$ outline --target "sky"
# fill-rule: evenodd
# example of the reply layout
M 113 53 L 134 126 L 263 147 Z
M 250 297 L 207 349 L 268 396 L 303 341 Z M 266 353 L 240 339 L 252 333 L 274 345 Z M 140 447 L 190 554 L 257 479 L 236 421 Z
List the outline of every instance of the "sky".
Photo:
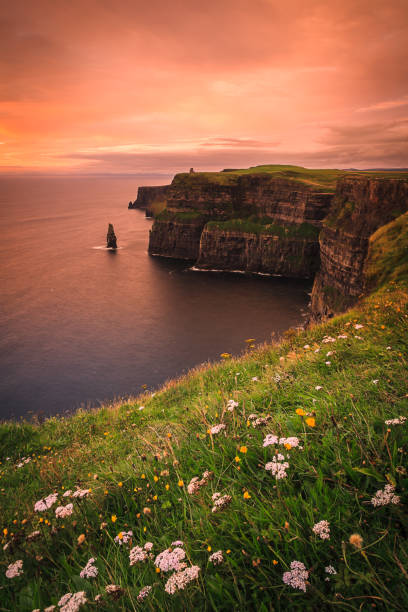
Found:
M 297 164 L 309 167 L 367 168 L 378 167 L 408 167 L 408 0 L 86 0 L 15 0 L 1 3 L 0 14 L 0 172 L 125 173 L 166 175 L 190 169 L 209 170 L 269 163 Z

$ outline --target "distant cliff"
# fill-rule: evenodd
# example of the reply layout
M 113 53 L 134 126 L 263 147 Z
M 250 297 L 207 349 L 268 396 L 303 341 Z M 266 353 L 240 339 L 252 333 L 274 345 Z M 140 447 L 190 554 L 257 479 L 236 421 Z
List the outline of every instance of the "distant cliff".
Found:
M 311 305 L 313 315 L 317 318 L 341 311 L 354 303 L 367 288 L 364 271 L 371 236 L 379 228 L 408 211 L 408 177 L 406 173 L 323 170 L 310 170 L 289 166 L 265 166 L 246 170 L 228 170 L 217 173 L 176 174 L 170 186 L 157 188 L 140 188 L 137 201 L 142 204 L 166 200 L 163 209 L 156 217 L 150 233 L 149 252 L 154 255 L 190 260 L 200 269 L 235 270 L 303 278 L 314 278 Z
M 134 202 L 130 202 L 128 208 L 131 209 L 145 209 L 146 213 L 146 216 L 150 217 L 154 216 L 166 207 L 166 199 L 169 185 L 165 185 L 163 186 L 151 186 L 139 187 L 136 200 Z

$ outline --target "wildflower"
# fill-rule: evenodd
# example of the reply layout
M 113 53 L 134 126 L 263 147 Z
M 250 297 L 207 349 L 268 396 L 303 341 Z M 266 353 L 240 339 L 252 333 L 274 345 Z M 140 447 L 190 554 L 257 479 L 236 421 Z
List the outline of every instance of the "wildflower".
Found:
M 215 435 L 226 428 L 226 425 L 224 424 L 218 424 L 210 428 L 210 433 L 213 435 Z
M 209 561 L 215 565 L 219 565 L 220 564 L 224 561 L 223 554 L 221 550 L 215 552 L 209 557 Z
M 53 605 L 46 607 L 44 610 L 44 612 L 54 612 L 54 611 L 56 608 L 56 606 L 54 605 Z
M 371 500 L 371 504 L 375 507 L 382 506 L 390 504 L 398 504 L 400 501 L 400 497 L 395 495 L 394 490 L 395 492 L 395 487 L 390 484 L 386 484 L 383 490 L 378 490 L 375 495 Z
M 78 488 L 72 495 L 72 497 L 81 499 L 88 496 L 91 490 L 89 489 L 82 489 Z
M 159 479 L 157 475 L 153 475 L 155 476 L 153 478 L 154 482 L 158 482 Z
M 47 496 L 47 497 L 36 502 L 34 506 L 34 511 L 37 512 L 42 512 L 47 510 L 57 501 L 58 497 L 58 493 L 54 493 Z
M 223 496 L 222 497 L 220 493 L 214 493 L 212 496 L 212 500 L 214 503 L 212 510 L 213 513 L 220 511 L 226 507 L 231 503 L 232 499 L 233 498 L 229 495 L 225 495 Z
M 231 354 L 230 354 L 226 352 L 222 353 L 220 355 L 222 359 L 227 359 L 231 357 Z
M 72 494 L 72 490 L 68 489 L 70 490 L 68 490 L 63 493 L 63 497 L 68 497 Z
M 117 520 L 117 517 L 114 513 L 111 517 L 111 520 L 114 524 Z
M 123 482 L 120 481 L 118 484 L 119 487 L 123 487 Z
M 169 490 L 170 486 L 169 484 L 166 484 L 165 487 L 166 490 Z
M 248 449 L 247 448 L 246 446 L 241 446 L 239 450 L 239 452 L 243 453 L 241 454 L 246 454 Z
M 235 456 L 235 462 L 238 463 L 242 460 L 240 458 L 239 456 Z
M 309 418 L 305 419 L 306 424 L 310 426 L 311 427 L 315 427 L 316 422 L 314 417 L 307 417 Z
M 291 562 L 290 566 L 291 570 L 284 573 L 282 578 L 284 583 L 292 586 L 292 588 L 301 590 L 306 592 L 306 581 L 309 575 L 309 573 L 306 569 L 303 563 L 295 560 Z
M 278 563 L 279 562 L 275 559 L 273 559 L 272 563 L 274 564 L 272 565 L 277 565 Z
M 332 575 L 336 575 L 337 573 L 337 572 L 333 566 L 329 565 L 330 566 L 325 567 L 325 572 Z
M 278 436 L 277 436 L 273 434 L 268 434 L 265 438 L 263 442 L 263 447 L 266 447 L 270 445 L 278 444 L 279 440 Z
M 300 416 L 305 416 L 306 414 L 306 413 L 302 408 L 298 408 L 297 410 L 296 408 L 296 414 L 298 414 Z
M 187 490 L 190 495 L 197 493 L 199 489 L 203 486 L 205 486 L 212 477 L 213 473 L 207 470 L 203 473 L 201 480 L 197 477 L 193 477 L 187 487 Z
M 58 603 L 58 606 L 60 606 L 60 612 L 76 612 L 80 609 L 81 605 L 87 604 L 87 600 L 85 595 L 85 591 L 81 591 L 73 594 L 72 593 L 68 593 L 62 597 Z
M 390 419 L 385 421 L 385 424 L 388 425 L 400 425 L 404 424 L 407 419 L 407 417 L 401 416 L 398 418 Z
M 143 509 L 143 513 L 147 516 L 151 514 L 151 509 L 148 507 L 144 507 Z
M 250 379 L 254 382 L 258 381 L 258 377 L 256 376 L 255 376 Z
M 174 573 L 165 584 L 165 588 L 166 592 L 170 594 L 174 594 L 178 590 L 182 590 L 192 581 L 197 578 L 201 567 L 196 566 L 192 566 L 186 568 L 181 571 Z
M 347 339 L 348 337 L 348 335 L 346 334 L 340 334 L 342 335 L 338 335 L 338 339 Z
M 211 545 L 208 545 L 207 547 L 207 551 L 210 552 L 211 552 L 212 548 Z
M 252 420 L 252 426 L 255 428 L 262 426 L 265 426 L 271 418 L 270 414 L 265 416 L 262 416 L 257 418 L 254 420 Z M 247 424 L 249 427 L 249 420 Z
M 234 408 L 238 407 L 239 403 L 233 400 L 234 399 L 229 399 L 227 403 L 227 410 L 231 412 L 235 409 Z
M 250 499 L 251 497 L 251 496 L 248 491 L 245 491 L 243 495 L 244 499 Z
M 372 383 L 376 385 L 378 384 L 379 380 L 380 379 L 375 379 L 371 381 L 373 382 Z
M 356 330 L 360 329 L 364 327 L 362 324 L 355 324 L 354 327 Z
M 315 390 L 318 391 L 322 389 L 323 387 L 319 385 L 317 385 L 316 387 L 315 385 Z
M 83 578 L 95 578 L 98 574 L 98 568 L 94 565 L 95 561 L 95 559 L 94 558 L 90 558 L 83 570 L 80 573 L 80 577 Z
M 178 486 L 181 487 L 185 486 L 184 485 L 184 484 L 183 480 L 179 480 L 178 482 Z
M 327 361 L 326 360 L 325 365 L 330 366 L 331 365 L 331 361 Z
M 60 506 L 56 508 L 55 513 L 56 517 L 59 518 L 65 518 L 73 514 L 73 504 L 71 503 L 64 506 Z
M 323 540 L 330 539 L 330 529 L 329 522 L 326 520 L 322 520 L 314 525 L 313 530 L 313 532 L 317 535 Z
M 360 534 L 353 534 L 349 537 L 349 541 L 351 545 L 358 549 L 359 549 L 362 547 L 363 539 Z
M 130 541 L 133 536 L 133 532 L 131 531 L 127 531 L 129 532 L 121 532 L 115 537 L 114 541 L 120 545 L 125 544 L 126 544 Z
M 122 595 L 124 591 L 123 590 L 119 585 L 111 584 L 110 585 L 106 585 L 105 588 L 106 593 L 116 599 Z
M 85 534 L 80 534 L 77 539 L 78 546 L 79 545 L 80 545 L 84 542 L 86 538 Z
M 9 564 L 5 574 L 7 578 L 11 579 L 19 576 L 23 574 L 23 561 L 21 560 L 17 560 L 16 562 Z
M 156 558 L 154 562 L 155 564 L 161 571 L 166 572 L 176 570 L 177 572 L 180 568 L 181 562 L 185 557 L 185 551 L 180 547 L 176 547 L 173 549 L 167 549 L 159 554 Z
M 136 546 L 131 549 L 129 554 L 130 566 L 132 566 L 139 562 L 143 562 L 147 560 L 148 556 L 147 551 L 143 548 L 139 546 Z
M 26 539 L 28 540 L 26 541 L 31 541 L 35 539 L 41 535 L 41 532 L 38 530 L 36 530 L 28 535 Z
M 272 461 L 267 463 L 265 466 L 265 470 L 270 471 L 274 475 L 277 480 L 280 479 L 286 478 L 287 474 L 286 471 L 289 467 L 289 463 L 283 459 L 285 459 L 283 455 L 279 453 L 279 454 L 273 457 Z
M 140 591 L 137 597 L 138 602 L 139 601 L 143 601 L 150 593 L 152 589 L 152 587 L 150 586 L 144 586 Z

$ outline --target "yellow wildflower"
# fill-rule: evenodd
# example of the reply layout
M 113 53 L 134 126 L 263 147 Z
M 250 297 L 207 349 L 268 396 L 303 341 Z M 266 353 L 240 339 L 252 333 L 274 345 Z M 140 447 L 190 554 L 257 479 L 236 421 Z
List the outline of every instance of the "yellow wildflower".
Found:
M 121 483 L 120 481 L 118 484 L 119 487 L 122 487 L 123 485 L 122 481 Z
M 165 487 L 166 490 L 169 490 L 170 486 L 169 484 L 166 484 Z
M 156 476 L 158 475 L 154 475 L 153 480 L 154 478 L 155 483 L 156 482 L 160 479 Z
M 123 540 L 123 532 L 119 532 L 118 536 L 117 536 L 119 540 Z
M 245 491 L 243 495 L 244 499 L 250 499 L 251 497 L 251 495 L 247 492 L 249 491 Z
M 246 454 L 248 449 L 247 448 L 246 446 L 241 446 L 239 450 L 241 453 Z
M 157 572 L 155 573 L 160 573 L 160 571 L 161 571 L 159 567 L 156 567 L 155 571 Z
M 306 414 L 306 413 L 302 408 L 298 408 L 297 410 L 296 408 L 296 414 L 298 414 L 300 416 L 305 416 Z
M 117 517 L 114 513 L 111 517 L 111 520 L 114 524 L 117 520 Z
M 273 562 L 273 565 L 277 565 L 278 563 L 279 562 L 275 559 L 271 562 Z
M 236 456 L 235 458 L 235 462 L 238 463 L 241 461 L 239 456 Z
M 80 545 L 84 542 L 86 537 L 85 534 L 80 534 L 77 539 L 78 546 L 79 545 Z
M 311 427 L 315 427 L 316 422 L 314 417 L 308 417 L 305 421 L 307 425 L 309 425 Z
M 350 544 L 353 546 L 358 549 L 361 549 L 363 541 L 363 538 L 358 534 L 352 534 L 349 539 Z
M 179 480 L 178 482 L 178 486 L 181 487 L 185 486 L 184 485 L 184 484 L 183 480 Z
M 209 544 L 207 547 L 207 551 L 210 552 L 211 552 L 212 548 Z

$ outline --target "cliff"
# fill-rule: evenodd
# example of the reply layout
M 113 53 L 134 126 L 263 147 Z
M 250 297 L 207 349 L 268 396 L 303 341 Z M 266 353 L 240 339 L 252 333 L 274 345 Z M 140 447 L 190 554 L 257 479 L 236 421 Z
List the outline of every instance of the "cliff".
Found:
M 128 208 L 131 209 L 145 209 L 146 213 L 146 216 L 150 217 L 154 216 L 166 207 L 166 199 L 169 185 L 165 185 L 163 186 L 149 186 L 139 187 L 136 200 L 134 202 L 130 202 Z
M 370 237 L 375 231 L 408 210 L 408 181 L 404 178 L 369 178 L 361 177 L 346 177 L 339 180 L 330 213 L 325 220 L 319 237 L 320 248 L 321 268 L 316 276 L 312 292 L 311 308 L 314 316 L 327 316 L 340 311 L 353 304 L 365 289 L 365 284 L 363 270 L 368 252 Z
M 150 234 L 149 253 L 156 255 L 188 259 L 196 262 L 196 266 L 203 269 L 227 269 L 276 274 L 298 277 L 312 277 L 319 266 L 318 232 L 323 219 L 328 211 L 333 195 L 328 185 L 312 184 L 295 177 L 257 171 L 245 173 L 233 171 L 220 173 L 177 174 L 167 192 L 167 207 L 156 219 Z

